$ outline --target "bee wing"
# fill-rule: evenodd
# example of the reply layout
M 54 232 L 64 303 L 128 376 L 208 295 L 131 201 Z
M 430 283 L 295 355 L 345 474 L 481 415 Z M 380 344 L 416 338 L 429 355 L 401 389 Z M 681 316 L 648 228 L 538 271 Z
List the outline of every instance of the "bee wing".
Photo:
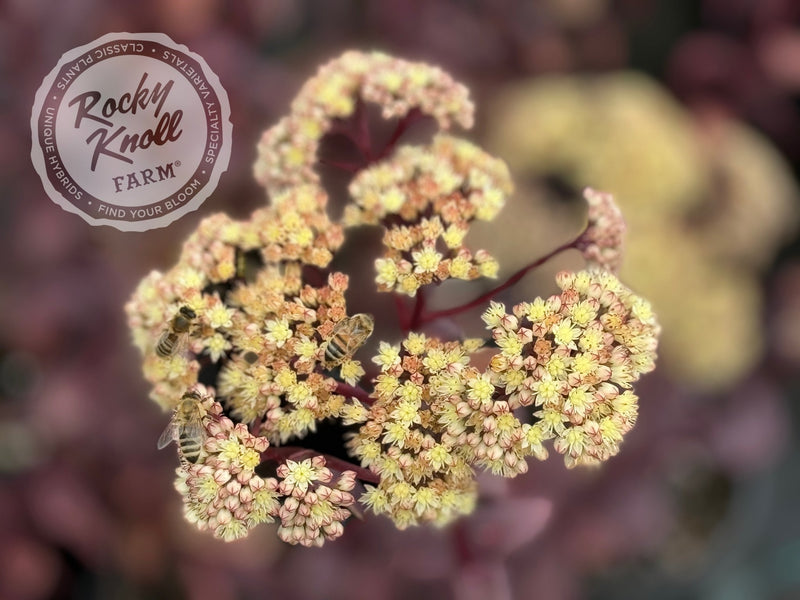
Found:
M 175 349 L 173 353 L 175 355 L 180 355 L 184 353 L 188 349 L 189 345 L 189 341 L 190 337 L 189 332 L 185 332 L 178 335 L 178 338 L 175 344 Z
M 186 435 L 191 438 L 198 439 L 203 439 L 205 436 L 201 418 L 197 417 L 198 418 L 192 418 L 187 421 L 183 427 Z
M 374 320 L 368 315 L 363 315 L 362 313 L 361 318 L 356 319 L 354 316 L 354 326 L 353 333 L 362 342 L 371 336 L 374 328 Z
M 177 428 L 174 419 L 172 419 L 162 433 L 159 438 L 157 443 L 157 447 L 159 450 L 164 448 L 177 438 Z

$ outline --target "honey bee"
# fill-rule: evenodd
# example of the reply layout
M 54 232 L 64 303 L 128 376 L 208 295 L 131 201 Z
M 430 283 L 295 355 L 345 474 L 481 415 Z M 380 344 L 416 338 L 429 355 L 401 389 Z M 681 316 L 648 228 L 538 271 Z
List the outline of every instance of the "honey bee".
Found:
M 164 358 L 174 355 L 184 344 L 188 338 L 188 334 L 194 320 L 197 316 L 194 310 L 188 306 L 182 306 L 175 315 L 161 335 L 155 348 L 157 356 Z
M 256 281 L 257 273 L 264 264 L 257 251 L 246 251 L 237 247 L 235 251 L 235 277 L 240 280 L 249 283 Z
M 173 441 L 177 441 L 182 460 L 195 464 L 199 458 L 205 437 L 202 419 L 204 412 L 200 403 L 200 395 L 193 390 L 184 394 L 174 411 L 169 423 L 160 436 L 157 445 L 158 449 L 162 449 Z
M 324 351 L 323 366 L 327 369 L 333 369 L 349 358 L 363 345 L 373 332 L 374 326 L 374 319 L 370 314 L 359 313 L 344 319 L 336 324 L 329 339 L 324 344 Z

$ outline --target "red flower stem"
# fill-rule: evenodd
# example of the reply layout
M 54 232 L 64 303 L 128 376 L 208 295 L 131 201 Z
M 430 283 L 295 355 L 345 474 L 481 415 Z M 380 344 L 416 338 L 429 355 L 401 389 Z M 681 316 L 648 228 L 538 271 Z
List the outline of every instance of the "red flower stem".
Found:
M 335 122 L 328 131 L 328 135 L 342 135 L 351 141 L 363 158 L 363 162 L 358 164 L 341 162 L 328 159 L 319 159 L 320 163 L 338 168 L 350 173 L 355 173 L 384 158 L 392 152 L 397 142 L 400 138 L 412 124 L 425 116 L 418 108 L 411 109 L 398 123 L 390 138 L 383 148 L 377 155 L 373 151 L 368 114 L 364 102 L 359 100 L 354 113 L 350 119 Z
M 393 294 L 393 300 L 394 298 L 400 329 L 404 335 L 410 330 L 409 325 L 409 317 L 406 305 L 401 296 L 397 294 Z
M 359 99 L 357 103 L 355 117 L 355 124 L 356 128 L 354 142 L 364 158 L 367 165 L 373 161 L 372 144 L 371 140 L 367 110 L 363 101 Z
M 471 301 L 462 305 L 428 313 L 421 316 L 417 324 L 419 326 L 437 319 L 462 313 L 470 309 L 483 304 L 501 292 L 512 286 L 522 279 L 529 271 L 542 265 L 556 255 L 568 249 L 575 248 L 581 240 L 583 236 L 583 232 L 571 241 L 556 248 L 546 255 L 519 270 L 501 285 L 485 293 Z
M 374 399 L 370 396 L 368 392 L 362 388 L 356 386 L 352 386 L 346 383 L 337 381 L 336 384 L 335 393 L 349 397 L 347 398 L 354 397 L 365 405 L 370 406 L 374 403 Z
M 423 113 L 417 108 L 412 108 L 398 123 L 392 135 L 384 147 L 375 159 L 376 161 L 384 158 L 391 153 L 400 137 L 405 133 L 410 126 L 424 117 Z
M 416 294 L 414 306 L 408 330 L 414 330 L 421 325 L 421 320 L 425 305 L 425 300 L 424 289 L 420 287 L 417 291 Z
M 263 418 L 258 417 L 251 423 L 248 429 L 251 435 L 258 437 L 260 433 L 260 429 L 263 422 Z

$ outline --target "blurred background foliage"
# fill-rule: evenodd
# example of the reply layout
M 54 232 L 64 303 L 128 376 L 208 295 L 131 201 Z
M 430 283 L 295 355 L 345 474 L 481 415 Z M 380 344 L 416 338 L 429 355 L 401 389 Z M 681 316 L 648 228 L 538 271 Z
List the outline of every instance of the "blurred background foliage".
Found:
M 240 0 L 111 0 L 6 0 L 0 3 L 0 308 L 0 598 L 180 598 L 224 600 L 238 598 L 527 598 L 784 599 L 800 597 L 800 409 L 800 251 L 796 178 L 800 162 L 800 4 L 792 0 L 378 0 Z M 289 101 L 316 66 L 348 48 L 377 49 L 438 64 L 470 87 L 477 102 L 478 127 L 468 135 L 508 162 L 519 188 L 497 223 L 469 234 L 499 258 L 505 276 L 578 233 L 584 215 L 578 192 L 585 184 L 616 194 L 630 227 L 623 281 L 653 301 L 664 327 L 660 367 L 641 383 L 641 418 L 619 455 L 599 470 L 565 471 L 556 457 L 510 483 L 485 476 L 478 512 L 452 529 L 397 531 L 384 519 L 348 522 L 344 538 L 317 551 L 284 546 L 266 526 L 242 542 L 227 545 L 195 532 L 180 518 L 180 498 L 172 490 L 174 455 L 156 453 L 155 442 L 168 417 L 149 401 L 121 308 L 139 279 L 153 268 L 167 268 L 177 257 L 180 242 L 205 215 L 221 210 L 242 218 L 266 199 L 250 175 L 260 132 L 284 114 Z M 137 234 L 90 226 L 49 201 L 30 163 L 29 111 L 38 85 L 63 52 L 112 31 L 161 31 L 203 56 L 219 76 L 231 100 L 234 140 L 230 166 L 211 200 L 168 228 Z M 577 254 L 566 253 L 529 276 L 501 298 L 509 303 L 554 291 L 553 272 L 581 265 Z M 433 301 L 442 305 L 477 294 L 480 286 L 442 285 Z M 471 334 L 481 330 L 473 313 L 457 323 Z

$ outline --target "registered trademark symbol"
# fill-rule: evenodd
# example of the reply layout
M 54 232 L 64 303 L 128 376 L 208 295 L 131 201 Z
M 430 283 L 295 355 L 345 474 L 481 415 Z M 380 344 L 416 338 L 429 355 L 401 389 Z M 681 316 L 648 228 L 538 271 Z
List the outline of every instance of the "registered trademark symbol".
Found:
M 175 167 L 180 167 L 181 165 L 181 164 L 180 160 L 177 160 L 173 162 Z

